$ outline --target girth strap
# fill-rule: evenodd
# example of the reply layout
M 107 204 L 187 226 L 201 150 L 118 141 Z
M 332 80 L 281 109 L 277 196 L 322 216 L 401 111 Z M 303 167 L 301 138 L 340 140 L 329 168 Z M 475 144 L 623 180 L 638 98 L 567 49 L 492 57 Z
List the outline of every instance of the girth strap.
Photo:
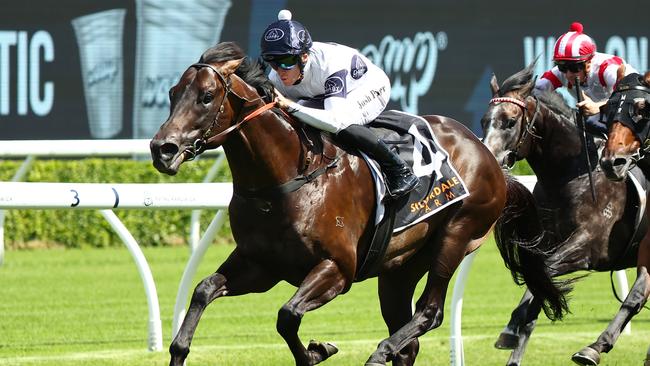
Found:
M 340 157 L 338 156 L 327 165 L 314 170 L 310 173 L 298 175 L 291 180 L 277 186 L 268 187 L 260 189 L 236 189 L 234 193 L 235 194 L 245 198 L 272 198 L 296 191 L 304 185 L 314 180 L 318 177 L 322 175 L 328 170 L 337 166 Z

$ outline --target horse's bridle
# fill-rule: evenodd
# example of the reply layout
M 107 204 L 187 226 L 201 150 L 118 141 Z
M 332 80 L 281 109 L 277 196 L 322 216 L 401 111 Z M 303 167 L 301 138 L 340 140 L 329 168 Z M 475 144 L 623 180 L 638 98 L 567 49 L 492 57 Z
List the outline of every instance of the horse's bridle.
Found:
M 231 91 L 231 83 L 230 78 L 226 78 L 215 68 L 212 65 L 203 63 L 196 63 L 189 66 L 197 69 L 197 73 L 201 68 L 207 68 L 213 71 L 219 78 L 224 86 L 225 92 L 215 116 L 207 130 L 202 135 L 194 141 L 192 146 L 189 147 L 184 151 L 186 155 L 186 161 L 190 161 L 194 159 L 205 150 L 209 139 L 211 138 L 210 134 L 214 126 L 218 124 L 218 119 L 221 113 L 223 113 L 225 103 Z M 216 136 L 222 135 L 220 134 Z
M 532 96 L 535 100 L 535 111 L 531 119 L 527 122 L 526 117 L 527 107 L 525 101 L 516 98 L 508 97 L 498 97 L 492 98 L 489 102 L 490 105 L 495 105 L 502 102 L 511 103 L 519 106 L 522 110 L 522 115 L 520 120 L 524 127 L 519 137 L 518 142 L 514 150 L 510 150 L 509 154 L 514 153 L 517 161 L 526 157 L 520 154 L 520 149 L 529 137 L 541 139 L 542 137 L 534 133 L 536 120 L 539 112 L 539 101 L 536 96 Z M 512 166 L 507 167 L 512 169 Z

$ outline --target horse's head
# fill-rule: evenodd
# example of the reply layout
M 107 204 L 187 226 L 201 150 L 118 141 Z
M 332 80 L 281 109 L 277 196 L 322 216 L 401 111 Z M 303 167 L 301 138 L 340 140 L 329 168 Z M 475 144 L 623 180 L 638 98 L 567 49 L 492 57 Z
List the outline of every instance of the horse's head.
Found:
M 185 161 L 191 160 L 205 150 L 215 148 L 223 144 L 238 118 L 244 103 L 263 102 L 256 90 L 245 83 L 234 72 L 241 66 L 245 56 L 239 47 L 231 43 L 222 43 L 205 52 L 198 63 L 191 65 L 182 75 L 179 81 L 169 90 L 170 106 L 170 115 L 150 142 L 150 148 L 154 167 L 161 172 L 172 175 L 176 174 L 181 164 Z M 246 68 L 250 66 L 246 61 Z
M 534 128 L 533 123 L 537 104 L 533 97 L 529 98 L 534 87 L 533 72 L 534 62 L 528 67 L 507 79 L 500 88 L 493 74 L 490 84 L 493 97 L 490 102 L 488 109 L 482 118 L 481 123 L 484 135 L 483 142 L 493 154 L 502 167 L 511 168 L 517 160 L 525 158 L 529 152 L 531 147 Z
M 607 117 L 608 133 L 608 139 L 600 161 L 601 167 L 608 178 L 615 180 L 624 180 L 627 171 L 650 151 L 650 71 L 643 76 L 636 74 L 631 74 L 621 79 L 616 89 L 607 104 L 604 112 Z

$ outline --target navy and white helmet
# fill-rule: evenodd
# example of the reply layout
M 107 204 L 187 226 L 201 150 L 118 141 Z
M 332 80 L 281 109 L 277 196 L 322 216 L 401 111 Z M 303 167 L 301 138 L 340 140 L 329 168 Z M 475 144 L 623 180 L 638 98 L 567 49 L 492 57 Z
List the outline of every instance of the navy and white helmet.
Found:
M 298 55 L 308 51 L 312 45 L 312 39 L 307 29 L 300 23 L 291 19 L 292 13 L 288 10 L 281 10 L 278 14 L 278 20 L 267 27 L 263 34 L 261 41 L 261 53 L 264 58 L 272 57 L 275 55 Z

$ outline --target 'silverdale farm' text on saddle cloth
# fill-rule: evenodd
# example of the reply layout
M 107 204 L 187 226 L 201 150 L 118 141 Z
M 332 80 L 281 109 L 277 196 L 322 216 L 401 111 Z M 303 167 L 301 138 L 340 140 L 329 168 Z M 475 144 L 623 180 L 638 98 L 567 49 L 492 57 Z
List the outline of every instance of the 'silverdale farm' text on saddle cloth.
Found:
M 384 111 L 375 121 L 369 125 L 376 134 L 389 145 L 394 145 L 400 156 L 410 165 L 420 181 L 418 187 L 409 193 L 407 198 L 399 198 L 401 206 L 396 208 L 396 215 L 393 232 L 398 232 L 421 221 L 469 195 L 466 185 L 449 160 L 447 152 L 441 147 L 433 133 L 429 124 L 422 117 L 395 110 Z M 380 223 L 385 211 L 382 201 L 386 192 L 382 175 L 377 164 L 364 155 L 372 169 L 376 181 L 378 209 L 377 207 L 376 223 Z

